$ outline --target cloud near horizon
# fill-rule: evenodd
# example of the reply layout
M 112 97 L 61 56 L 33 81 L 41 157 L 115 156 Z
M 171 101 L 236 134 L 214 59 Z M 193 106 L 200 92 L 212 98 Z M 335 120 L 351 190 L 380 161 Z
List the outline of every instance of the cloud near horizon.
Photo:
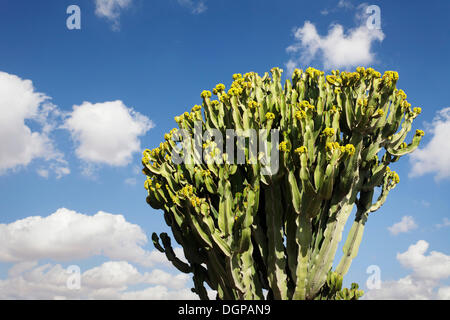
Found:
M 58 261 L 68 261 L 78 259 L 84 259 L 94 256 L 104 256 L 114 260 L 126 260 L 148 267 L 165 261 L 165 256 L 156 250 L 146 251 L 143 247 L 148 241 L 146 234 L 139 226 L 126 221 L 123 215 L 113 214 L 101 211 L 91 216 L 61 207 L 54 213 L 46 217 L 32 216 L 7 224 L 0 224 L 0 262 L 11 262 L 16 263 L 37 261 L 47 259 L 52 259 Z
M 426 254 L 429 247 L 429 243 L 423 240 L 419 240 L 416 244 L 409 246 L 408 250 L 402 253 L 397 253 L 397 259 L 403 267 L 413 270 L 412 273 L 398 280 L 382 281 L 380 289 L 374 289 L 370 290 L 364 295 L 364 299 L 387 300 L 416 300 L 439 299 L 445 300 L 450 299 L 450 286 L 443 285 L 443 281 L 450 277 L 450 256 L 440 252 L 432 251 L 427 255 Z

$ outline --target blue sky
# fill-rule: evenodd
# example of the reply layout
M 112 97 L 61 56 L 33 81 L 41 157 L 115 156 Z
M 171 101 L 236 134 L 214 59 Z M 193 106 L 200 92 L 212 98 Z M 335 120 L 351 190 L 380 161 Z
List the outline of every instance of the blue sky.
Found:
M 378 265 L 381 271 L 382 289 L 369 292 L 367 298 L 450 298 L 450 220 L 448 195 L 450 190 L 450 107 L 448 99 L 450 42 L 449 1 L 430 0 L 426 2 L 396 1 L 290 1 L 242 0 L 238 1 L 206 0 L 103 0 L 47 1 L 1 0 L 0 5 L 0 100 L 0 223 L 0 242 L 7 244 L 0 251 L 0 298 L 104 297 L 109 298 L 170 298 L 189 297 L 190 279 L 181 276 L 153 251 L 153 244 L 144 241 L 154 232 L 168 231 L 161 214 L 145 203 L 144 177 L 140 172 L 141 150 L 159 145 L 163 135 L 175 126 L 173 118 L 200 102 L 200 92 L 222 82 L 229 85 L 232 74 L 253 71 L 262 74 L 277 65 L 287 71 L 289 67 L 350 70 L 360 65 L 380 70 L 397 70 L 401 76 L 397 86 L 408 94 L 408 101 L 423 111 L 412 128 L 426 131 L 419 151 L 393 165 L 402 181 L 390 195 L 386 204 L 369 218 L 361 249 L 346 278 L 347 283 L 354 281 L 365 287 L 368 265 Z M 81 291 L 67 289 L 63 274 L 67 266 L 79 265 L 83 274 Z M 365 11 L 367 5 L 378 5 L 381 11 L 381 29 L 367 30 Z M 81 30 L 68 30 L 66 8 L 74 3 L 81 8 Z M 111 117 L 100 125 L 85 120 L 94 118 L 94 111 L 110 110 Z M 51 217 L 56 211 L 62 216 L 67 229 L 53 227 L 58 215 Z M 112 270 L 123 277 L 113 283 L 104 274 Z M 121 243 L 123 248 L 112 248 L 107 239 Z M 101 234 L 96 238 L 89 238 L 89 227 Z

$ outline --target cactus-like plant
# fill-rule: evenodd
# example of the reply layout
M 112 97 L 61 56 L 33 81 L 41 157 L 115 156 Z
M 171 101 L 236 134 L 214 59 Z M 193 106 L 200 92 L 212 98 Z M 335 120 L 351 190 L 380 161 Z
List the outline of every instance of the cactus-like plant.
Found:
M 330 76 L 310 67 L 305 72 L 297 69 L 283 87 L 281 83 L 281 69 L 274 68 L 262 77 L 255 73 L 235 74 L 230 88 L 226 93 L 224 84 L 218 84 L 212 92 L 219 98 L 212 101 L 210 91 L 202 91 L 203 103 L 175 119 L 179 126 L 163 137 L 167 140 L 156 149 L 144 151 L 142 160 L 148 193 L 147 202 L 154 208 L 163 210 L 166 223 L 171 228 L 175 240 L 182 246 L 187 263 L 176 257 L 169 237 L 166 233 L 152 236 L 154 244 L 180 271 L 193 274 L 194 291 L 202 299 L 208 299 L 205 283 L 216 292 L 219 299 L 358 299 L 362 294 L 355 283 L 351 289 L 341 290 L 342 281 L 357 253 L 369 214 L 379 209 L 386 200 L 387 195 L 399 182 L 398 174 L 390 170 L 389 165 L 417 148 L 424 133 L 418 129 L 409 145 L 404 142 L 414 119 L 422 112 L 420 108 L 411 109 L 404 92 L 396 88 L 398 72 L 388 71 L 382 75 L 371 68 L 358 67 L 355 72 L 340 72 L 336 69 Z M 213 161 L 176 163 L 172 159 L 176 154 L 197 152 L 193 149 L 179 151 L 177 133 L 180 128 L 190 137 L 194 137 L 196 121 L 200 123 L 200 130 L 216 129 L 225 136 L 228 129 L 278 129 L 282 140 L 279 144 L 270 138 L 267 130 L 262 136 L 274 155 L 274 146 L 279 154 L 279 170 L 269 173 L 262 170 L 261 155 L 252 153 L 248 144 L 235 144 L 245 150 L 246 162 L 240 165 L 229 161 Z M 355 204 L 356 216 L 343 248 L 344 253 L 335 270 L 330 270 L 346 223 Z M 228 160 L 214 142 L 209 140 L 204 143 L 207 156 Z

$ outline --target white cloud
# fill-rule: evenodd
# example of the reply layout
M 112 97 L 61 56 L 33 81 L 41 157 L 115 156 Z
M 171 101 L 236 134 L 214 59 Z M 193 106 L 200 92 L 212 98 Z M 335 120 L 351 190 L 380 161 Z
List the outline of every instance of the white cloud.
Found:
M 134 262 L 144 266 L 151 266 L 158 263 L 166 263 L 165 255 L 156 250 L 146 251 L 143 247 L 148 241 L 147 237 L 142 229 L 137 225 L 127 222 L 122 215 L 116 215 L 100 211 L 91 217 L 68 209 L 62 208 L 47 217 L 30 217 L 7 224 L 0 224 L 0 261 L 7 262 L 26 262 L 44 259 L 50 259 L 66 261 L 77 259 L 83 259 L 98 255 L 102 255 L 115 260 L 124 260 Z
M 449 299 L 450 287 L 442 286 L 441 281 L 450 277 L 450 256 L 433 250 L 429 255 L 425 255 L 430 245 L 425 241 L 420 239 L 416 244 L 411 245 L 406 252 L 397 254 L 397 259 L 403 266 L 412 270 L 411 274 L 398 280 L 382 282 L 380 289 L 374 289 L 370 290 L 364 295 L 364 299 Z
M 449 227 L 450 225 L 450 219 L 446 217 L 444 217 L 442 223 L 440 224 L 436 224 L 437 229 L 438 228 Z
M 135 186 L 137 183 L 137 179 L 135 178 L 128 178 L 124 180 L 125 184 L 132 186 Z
M 125 106 L 121 100 L 93 104 L 89 102 L 85 102 L 78 106 L 74 106 L 69 118 L 65 120 L 64 128 L 68 129 L 71 133 L 73 140 L 77 143 L 76 152 L 77 157 L 88 163 L 95 164 L 106 164 L 112 166 L 125 166 L 131 162 L 133 154 L 141 149 L 139 137 L 143 135 L 153 127 L 153 123 L 145 116 Z
M 187 8 L 194 14 L 200 14 L 206 11 L 207 10 L 207 6 L 205 4 L 205 0 L 178 0 L 178 3 L 182 6 Z
M 339 0 L 337 7 L 340 8 L 350 9 L 354 8 L 354 6 L 350 1 L 346 0 Z
M 190 291 L 190 276 L 183 274 L 171 274 L 159 269 L 155 269 L 150 272 L 141 273 L 132 265 L 125 261 L 108 261 L 97 267 L 92 268 L 80 274 L 80 288 L 70 290 L 67 285 L 67 281 L 74 276 L 59 264 L 54 265 L 48 264 L 29 267 L 21 271 L 9 272 L 9 278 L 0 281 L 0 299 L 122 299 L 197 299 L 197 296 Z M 134 285 L 146 286 L 143 290 L 132 290 Z
M 48 178 L 49 171 L 54 171 L 59 178 L 70 172 L 66 162 L 62 153 L 57 150 L 50 136 L 50 134 L 55 127 L 55 119 L 60 116 L 59 109 L 48 101 L 51 99 L 42 93 L 36 92 L 31 81 L 22 79 L 17 76 L 0 71 L 0 174 L 3 174 L 10 170 L 16 170 L 20 167 L 28 166 L 35 159 L 40 158 L 46 160 L 46 165 L 50 168 L 41 168 L 39 174 L 42 176 L 45 170 Z M 41 127 L 40 131 L 31 129 L 29 123 Z
M 132 0 L 95 0 L 96 9 L 95 12 L 98 17 L 102 17 L 109 20 L 113 23 L 112 27 L 114 31 L 120 29 L 120 24 L 119 20 L 121 11 L 127 8 L 132 4 Z
M 438 293 L 437 292 L 438 299 L 445 300 L 450 300 L 450 286 L 445 287 L 439 288 Z
M 429 245 L 425 240 L 420 240 L 415 244 L 410 246 L 406 252 L 397 254 L 397 260 L 405 267 L 413 270 L 413 277 L 418 278 L 432 280 L 436 280 L 448 278 L 450 275 L 450 256 L 444 254 L 439 252 L 433 251 L 427 256 L 425 254 L 429 247 Z
M 400 222 L 396 223 L 388 228 L 391 234 L 396 235 L 400 233 L 405 233 L 417 228 L 417 224 L 415 222 L 413 217 L 411 216 L 403 216 Z
M 293 34 L 296 41 L 285 50 L 292 56 L 286 64 L 288 73 L 292 73 L 295 68 L 301 65 L 305 66 L 314 61 L 322 63 L 324 69 L 340 68 L 349 69 L 358 65 L 366 66 L 373 63 L 375 59 L 375 55 L 372 49 L 372 44 L 377 41 L 382 42 L 385 36 L 381 29 L 373 28 L 369 29 L 366 25 L 368 17 L 366 11 L 367 3 L 362 3 L 356 7 L 350 1 L 344 0 L 340 0 L 335 8 L 322 10 L 321 15 L 327 15 L 339 9 L 349 9 L 356 10 L 355 18 L 358 26 L 345 32 L 343 26 L 339 24 L 331 24 L 326 36 L 319 35 L 315 25 L 307 20 L 302 27 L 294 28 Z
M 436 181 L 450 177 L 450 145 L 448 142 L 448 138 L 450 135 L 450 106 L 437 112 L 437 114 L 432 123 L 428 132 L 432 134 L 431 139 L 428 144 L 412 153 L 410 157 L 411 162 L 413 165 L 410 174 L 411 177 L 415 177 L 434 172 Z
M 191 276 L 177 271 L 168 261 L 165 255 L 156 250 L 149 252 L 141 247 L 147 243 L 147 237 L 140 227 L 125 221 L 123 216 L 102 212 L 89 216 L 65 209 L 61 209 L 47 217 L 31 217 L 8 224 L 0 224 L 0 262 L 14 263 L 5 279 L 0 279 L 0 299 L 198 299 L 189 289 L 192 285 Z M 57 262 L 64 261 L 69 265 L 71 261 L 99 256 L 100 254 L 112 260 L 86 270 L 80 270 L 80 289 L 70 289 L 67 283 L 77 274 L 68 272 L 68 268 L 61 265 L 50 263 L 39 265 L 39 260 L 53 260 Z M 178 247 L 173 250 L 181 260 L 185 261 L 182 247 Z M 145 271 L 139 271 L 132 263 L 140 265 Z M 158 268 L 147 269 L 158 265 L 165 268 L 169 271 Z
M 294 66 L 301 64 L 308 64 L 316 58 L 320 58 L 325 69 L 338 68 L 348 68 L 360 65 L 367 65 L 373 62 L 375 56 L 371 48 L 374 41 L 382 41 L 384 38 L 384 33 L 379 29 L 370 30 L 364 24 L 345 33 L 342 25 L 336 24 L 331 26 L 329 30 L 328 35 L 324 36 L 319 35 L 314 24 L 306 20 L 303 26 L 294 30 L 295 43 L 287 48 L 287 52 L 292 54 L 292 58 L 287 62 L 288 70 L 291 74 Z

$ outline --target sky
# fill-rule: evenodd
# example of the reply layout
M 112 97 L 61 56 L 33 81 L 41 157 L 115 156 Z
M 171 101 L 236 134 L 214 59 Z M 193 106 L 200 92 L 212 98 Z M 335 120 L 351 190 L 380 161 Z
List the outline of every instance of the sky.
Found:
M 313 67 L 329 72 L 333 69 L 352 70 L 358 66 L 372 67 L 379 71 L 394 70 L 401 75 L 397 86 L 407 93 L 409 102 L 422 108 L 422 113 L 415 121 L 412 129 L 423 129 L 426 134 L 418 150 L 391 167 L 399 173 L 401 181 L 380 210 L 370 216 L 359 252 L 343 284 L 357 282 L 366 293 L 363 299 L 450 299 L 450 143 L 450 103 L 448 99 L 450 42 L 449 1 L 387 1 L 325 0 L 321 1 L 265 0 L 96 0 L 46 1 L 0 0 L 0 299 L 194 299 L 191 276 L 179 273 L 151 243 L 151 232 L 170 232 L 160 212 L 149 207 L 145 201 L 146 193 L 140 162 L 142 150 L 156 147 L 175 125 L 174 117 L 200 103 L 201 90 L 210 90 L 218 83 L 230 84 L 234 73 L 257 72 L 261 74 L 276 66 L 283 68 L 285 78 L 295 68 Z M 78 13 L 80 18 L 78 26 L 73 15 Z M 67 10 L 74 4 L 80 11 Z M 350 219 L 344 232 L 344 238 L 351 224 Z

